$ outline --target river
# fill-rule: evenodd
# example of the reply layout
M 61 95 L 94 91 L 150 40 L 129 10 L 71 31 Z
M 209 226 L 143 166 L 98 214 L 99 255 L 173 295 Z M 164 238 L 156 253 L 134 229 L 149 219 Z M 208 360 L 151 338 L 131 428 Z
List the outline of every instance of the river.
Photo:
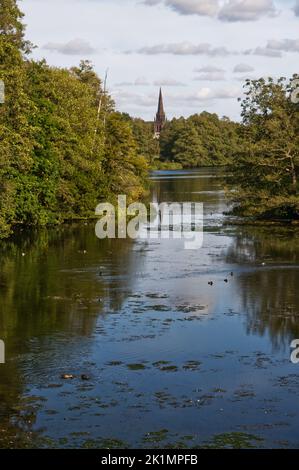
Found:
M 95 223 L 66 225 L 37 231 L 24 230 L 12 239 L 0 242 L 0 336 L 6 346 L 6 363 L 0 366 L 0 447 L 118 448 L 129 447 L 299 447 L 299 365 L 291 362 L 290 342 L 299 337 L 299 258 L 298 231 L 290 227 L 256 227 L 229 225 L 223 213 L 227 210 L 221 170 L 201 169 L 189 171 L 160 171 L 152 175 L 152 193 L 158 202 L 204 202 L 204 244 L 199 250 L 184 250 L 178 240 L 100 240 L 95 237 Z M 74 377 L 67 380 L 62 377 L 65 373 Z

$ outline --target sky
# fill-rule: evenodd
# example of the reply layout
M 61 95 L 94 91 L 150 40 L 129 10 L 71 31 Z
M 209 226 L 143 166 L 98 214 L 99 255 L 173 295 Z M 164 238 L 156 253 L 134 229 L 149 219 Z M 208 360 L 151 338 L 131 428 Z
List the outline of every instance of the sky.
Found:
M 25 14 L 25 22 L 27 26 L 27 36 L 36 46 L 32 56 L 37 59 L 45 58 L 50 65 L 64 67 L 76 65 L 83 59 L 91 60 L 98 74 L 103 77 L 108 68 L 108 90 L 114 99 L 118 110 L 148 120 L 153 120 L 157 107 L 159 87 L 163 90 L 165 109 L 168 119 L 208 111 L 239 121 L 241 108 L 237 98 L 242 98 L 244 79 L 249 78 L 291 76 L 298 72 L 299 38 L 299 0 L 23 0 L 18 2 L 21 9 Z

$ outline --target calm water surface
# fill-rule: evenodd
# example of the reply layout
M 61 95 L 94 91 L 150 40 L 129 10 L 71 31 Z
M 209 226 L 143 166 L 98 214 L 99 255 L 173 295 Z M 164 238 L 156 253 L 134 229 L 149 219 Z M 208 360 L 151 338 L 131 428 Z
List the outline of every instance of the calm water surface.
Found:
M 99 241 L 94 235 L 94 224 L 66 226 L 38 232 L 23 233 L 11 241 L 0 243 L 0 338 L 6 342 L 6 364 L 0 366 L 0 447 L 7 447 L 234 447 L 299 447 L 299 366 L 290 362 L 290 342 L 299 337 L 299 259 L 298 232 L 291 228 L 257 228 L 226 225 L 223 212 L 227 209 L 219 170 L 204 169 L 195 171 L 157 172 L 152 177 L 153 198 L 159 202 L 199 201 L 204 203 L 205 213 L 204 247 L 196 251 L 183 250 L 183 242 L 163 240 L 142 241 L 120 240 Z M 63 374 L 74 374 L 73 380 L 62 380 Z M 90 380 L 82 380 L 83 373 Z

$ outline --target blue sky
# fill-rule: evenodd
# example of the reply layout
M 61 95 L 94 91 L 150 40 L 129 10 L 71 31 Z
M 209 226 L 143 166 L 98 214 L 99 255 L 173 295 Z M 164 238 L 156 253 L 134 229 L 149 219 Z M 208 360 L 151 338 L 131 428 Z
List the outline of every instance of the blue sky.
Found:
M 135 116 L 152 119 L 156 111 L 159 87 L 162 86 L 168 118 L 190 115 L 205 110 L 238 119 L 240 115 L 240 105 L 236 99 L 242 96 L 242 86 L 245 78 L 289 76 L 298 72 L 299 38 L 299 0 L 99 0 L 23 0 L 18 3 L 24 12 L 28 38 L 38 46 L 33 53 L 35 58 L 46 58 L 49 64 L 57 66 L 70 66 L 78 64 L 81 59 L 90 59 L 101 77 L 109 67 L 108 86 L 118 108 Z

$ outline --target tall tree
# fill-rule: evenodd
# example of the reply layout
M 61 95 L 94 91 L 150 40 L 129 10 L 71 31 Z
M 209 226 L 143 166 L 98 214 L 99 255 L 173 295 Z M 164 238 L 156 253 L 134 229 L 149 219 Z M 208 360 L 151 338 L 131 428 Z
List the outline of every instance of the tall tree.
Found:
M 241 130 L 242 144 L 237 158 L 231 167 L 236 191 L 234 199 L 242 213 L 247 215 L 289 217 L 299 217 L 299 186 L 298 182 L 299 174 L 299 115 L 298 104 L 292 102 L 290 96 L 293 89 L 293 80 L 280 79 L 276 81 L 270 78 L 266 80 L 262 79 L 252 81 L 248 80 L 245 89 L 245 98 L 242 103 L 243 126 Z
M 113 113 L 108 117 L 107 124 L 107 130 L 105 158 L 103 166 L 106 175 L 112 175 L 108 180 L 110 194 L 128 194 L 131 201 L 136 201 L 143 193 L 143 189 L 139 182 L 145 178 L 148 166 L 145 158 L 138 154 L 138 149 L 136 141 L 135 141 L 131 124 L 121 113 Z
M 26 77 L 24 58 L 30 51 L 31 45 L 24 39 L 25 28 L 22 22 L 23 15 L 20 11 L 15 0 L 0 0 L 0 78 L 5 84 L 5 103 L 0 106 L 0 190 L 1 194 L 0 205 L 0 234 L 8 232 L 10 223 L 15 219 L 16 197 L 19 183 L 23 173 L 29 170 L 32 164 L 31 151 L 31 137 L 32 131 L 28 118 L 31 108 L 31 104 L 25 91 Z

